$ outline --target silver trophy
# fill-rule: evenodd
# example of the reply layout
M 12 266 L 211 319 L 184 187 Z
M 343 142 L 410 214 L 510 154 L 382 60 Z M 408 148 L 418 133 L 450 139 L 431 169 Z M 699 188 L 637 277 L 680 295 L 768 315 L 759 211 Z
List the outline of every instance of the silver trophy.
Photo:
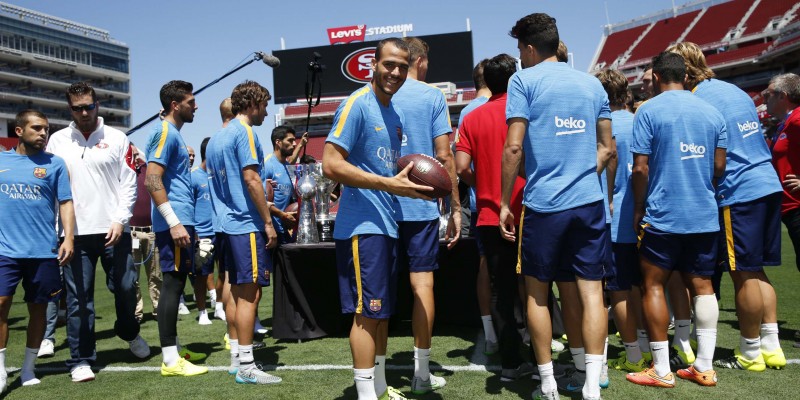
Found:
M 316 222 L 319 234 L 320 241 L 325 242 L 333 242 L 334 218 L 330 213 L 331 194 L 337 183 L 323 175 L 322 164 L 317 162 L 316 164 L 310 164 L 311 169 L 311 173 L 316 182 L 316 196 L 315 200 L 316 208 Z
M 320 242 L 316 224 L 314 201 L 316 194 L 316 182 L 311 173 L 311 165 L 297 165 L 297 180 L 296 189 L 301 202 L 298 222 L 297 243 L 302 244 L 312 244 Z

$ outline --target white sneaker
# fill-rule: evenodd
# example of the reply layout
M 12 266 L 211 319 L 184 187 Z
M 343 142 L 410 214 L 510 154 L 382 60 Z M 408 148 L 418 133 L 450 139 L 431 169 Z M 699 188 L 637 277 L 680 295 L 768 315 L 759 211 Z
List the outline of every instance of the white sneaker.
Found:
M 36 357 L 40 358 L 54 357 L 54 342 L 45 338 L 41 343 Z
M 446 381 L 444 378 L 436 376 L 430 374 L 429 380 L 424 380 L 420 378 L 415 375 L 412 380 L 411 391 L 415 394 L 419 395 L 427 393 L 442 388 L 446 385 Z
M 260 334 L 265 335 L 268 331 L 268 329 L 262 326 L 262 325 L 258 319 L 255 320 L 254 328 L 254 332 Z
M 551 341 L 551 350 L 553 353 L 557 353 L 561 352 L 565 350 L 565 347 L 563 343 L 557 340 L 553 339 Z
M 213 323 L 212 322 L 209 318 L 207 313 L 205 312 L 204 312 L 200 314 L 199 317 L 198 321 L 199 325 L 210 325 Z
M 135 339 L 129 342 L 131 352 L 137 357 L 141 359 L 147 358 L 151 353 L 148 343 L 139 335 Z
M 189 315 L 190 313 L 189 309 L 187 307 L 184 303 L 179 303 L 178 312 L 179 315 Z
M 1 369 L 0 370 L 0 394 L 1 394 L 5 391 L 7 383 L 7 373 L 5 369 L 5 368 Z
M 95 375 L 92 370 L 90 366 L 86 364 L 80 364 L 72 369 L 71 372 L 72 382 L 86 382 L 91 381 L 95 379 Z
M 40 384 L 41 382 L 39 379 L 34 377 L 34 378 L 26 380 L 22 382 L 22 386 L 31 386 Z
M 216 307 L 215 310 L 214 317 L 223 321 L 226 321 L 226 315 L 223 307 Z

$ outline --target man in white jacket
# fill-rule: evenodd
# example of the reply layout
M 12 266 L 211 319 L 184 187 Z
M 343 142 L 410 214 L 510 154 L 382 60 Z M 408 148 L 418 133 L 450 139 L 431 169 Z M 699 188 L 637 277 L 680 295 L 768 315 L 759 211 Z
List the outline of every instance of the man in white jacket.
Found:
M 66 95 L 73 121 L 69 126 L 53 134 L 49 140 L 46 150 L 63 158 L 69 170 L 77 223 L 75 229 L 75 258 L 63 269 L 67 298 L 67 335 L 71 356 L 66 362 L 74 382 L 91 381 L 95 376 L 90 367 L 96 361 L 94 291 L 95 267 L 99 258 L 107 276 L 107 285 L 114 295 L 117 318 L 114 327 L 116 335 L 127 342 L 136 358 L 146 358 L 151 353 L 148 345 L 139 335 L 139 325 L 135 317 L 137 272 L 128 259 L 131 255 L 132 243 L 128 225 L 136 197 L 136 174 L 131 165 L 129 140 L 123 132 L 105 125 L 102 117 L 98 117 L 99 105 L 95 91 L 88 83 L 80 82 L 69 86 Z

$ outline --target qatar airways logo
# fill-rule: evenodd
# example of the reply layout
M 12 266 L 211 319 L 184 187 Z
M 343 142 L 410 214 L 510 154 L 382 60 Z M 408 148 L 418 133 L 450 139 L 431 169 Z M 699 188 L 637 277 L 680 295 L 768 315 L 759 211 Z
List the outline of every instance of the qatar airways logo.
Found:
M 681 157 L 681 160 L 684 160 L 696 158 L 703 158 L 706 151 L 705 146 L 697 145 L 693 143 L 686 144 L 681 141 L 680 144 L 680 148 L 681 154 L 689 153 L 689 155 L 685 155 Z
M 390 170 L 395 174 L 396 170 L 397 159 L 399 158 L 399 152 L 385 147 L 377 147 L 376 154 L 379 159 L 383 161 L 385 167 Z
M 372 60 L 375 56 L 375 47 L 370 47 L 368 48 L 363 48 L 350 53 L 343 61 L 341 65 L 342 72 L 347 79 L 357 83 L 366 83 L 371 81 L 373 76 L 372 64 Z
M 40 200 L 44 197 L 41 194 L 41 187 L 37 185 L 17 184 L 8 184 L 4 183 L 0 185 L 0 193 L 6 194 L 9 199 L 20 200 Z
M 586 121 L 581 119 L 576 119 L 572 117 L 562 118 L 555 116 L 555 125 L 557 129 L 565 129 L 567 130 L 557 131 L 556 136 L 575 134 L 580 133 L 584 133 L 586 130 Z
M 737 126 L 740 132 L 743 136 L 741 137 L 745 138 L 754 134 L 760 132 L 760 124 L 755 121 L 749 121 L 742 123 L 737 122 Z

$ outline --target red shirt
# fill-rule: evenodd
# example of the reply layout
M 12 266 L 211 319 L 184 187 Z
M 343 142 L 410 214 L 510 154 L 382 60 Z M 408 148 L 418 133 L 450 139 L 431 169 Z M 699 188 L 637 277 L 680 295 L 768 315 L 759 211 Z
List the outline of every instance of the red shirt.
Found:
M 479 214 L 476 226 L 498 226 L 501 195 L 502 155 L 508 129 L 506 122 L 506 106 L 507 94 L 503 93 L 491 97 L 487 103 L 479 107 L 467 115 L 461 125 L 456 150 L 469 154 L 472 158 L 476 184 L 475 188 L 476 196 L 476 203 Z M 511 200 L 511 210 L 517 219 L 521 215 L 522 203 L 522 192 L 525 182 L 522 178 L 517 177 L 513 190 Z
M 776 170 L 781 181 L 785 179 L 786 175 L 791 174 L 797 175 L 800 174 L 800 106 L 792 111 L 790 115 L 785 122 L 782 129 L 778 134 L 777 138 L 772 150 L 772 162 Z M 781 210 L 783 216 L 789 211 L 800 207 L 800 194 L 797 193 L 791 194 L 784 189 Z
M 143 164 L 137 175 L 137 197 L 133 207 L 132 216 L 130 220 L 130 226 L 139 227 L 148 227 L 152 225 L 151 218 L 151 197 L 145 185 L 146 169 L 146 164 Z

